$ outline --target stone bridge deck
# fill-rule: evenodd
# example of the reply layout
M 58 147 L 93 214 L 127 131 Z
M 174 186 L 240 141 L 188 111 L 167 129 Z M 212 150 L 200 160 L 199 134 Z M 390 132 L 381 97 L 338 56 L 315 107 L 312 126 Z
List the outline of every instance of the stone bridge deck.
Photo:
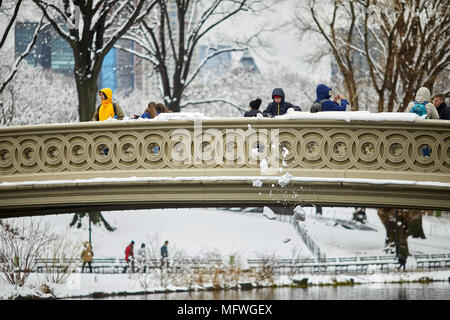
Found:
M 167 207 L 257 206 L 268 205 L 321 205 L 445 209 L 450 209 L 450 121 L 429 120 L 412 122 L 404 121 L 372 121 L 316 119 L 274 119 L 225 118 L 199 121 L 114 121 L 51 125 L 43 125 L 0 128 L 0 217 L 70 212 L 100 209 L 104 210 Z

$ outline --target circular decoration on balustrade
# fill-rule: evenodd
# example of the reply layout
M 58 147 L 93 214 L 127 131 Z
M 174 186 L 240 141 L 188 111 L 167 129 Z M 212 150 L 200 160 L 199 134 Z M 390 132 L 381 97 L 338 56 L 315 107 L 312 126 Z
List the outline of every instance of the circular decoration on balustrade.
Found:
M 88 149 L 88 155 L 87 160 L 91 167 L 95 170 L 103 171 L 106 170 L 110 170 L 118 166 L 117 156 L 118 152 L 116 150 L 119 144 L 119 141 L 115 135 L 111 133 L 100 133 L 96 134 L 91 134 L 92 140 L 89 144 Z
M 351 139 L 352 150 L 350 154 L 350 158 L 353 164 L 357 169 L 370 170 L 374 170 L 378 169 L 381 165 L 378 160 L 380 153 L 381 142 L 376 132 L 371 131 L 367 130 L 360 130 L 355 132 Z
M 41 139 L 35 136 L 28 136 L 26 137 L 18 138 L 15 142 L 14 158 L 13 163 L 16 170 L 22 173 L 36 173 L 42 170 L 43 165 L 42 161 L 39 156 L 39 148 L 42 148 L 42 143 Z
M 305 157 L 310 160 L 316 160 L 320 158 L 321 149 L 321 142 L 314 139 L 309 139 L 304 142 L 305 148 Z
M 337 169 L 350 168 L 354 165 L 350 159 L 351 149 L 351 136 L 344 132 L 334 129 L 329 131 L 325 137 L 325 141 L 322 147 L 321 151 L 323 155 L 322 159 L 327 166 L 332 169 Z
M 271 142 L 269 130 L 264 129 L 260 129 L 256 130 L 252 129 L 247 131 L 245 147 L 245 150 L 248 151 L 248 156 L 246 159 L 246 165 L 251 168 L 259 168 L 261 160 L 265 159 L 269 162 L 269 158 L 271 155 L 270 148 Z
M 6 168 L 11 167 L 11 170 L 14 170 L 13 165 L 13 145 L 11 142 L 7 141 L 2 141 L 2 143 L 0 143 L 0 168 Z
M 326 155 L 322 153 L 324 148 L 326 132 L 319 129 L 314 132 L 303 130 L 301 130 L 300 138 L 297 144 L 297 149 L 298 151 L 295 157 L 300 166 L 304 168 L 320 168 L 326 165 L 322 158 Z
M 170 138 L 166 144 L 167 148 L 164 149 L 162 153 L 162 158 L 166 165 L 172 168 L 187 168 L 191 166 L 195 160 L 193 156 L 193 133 L 189 131 L 185 130 L 175 130 L 170 133 Z
M 65 168 L 63 161 L 64 155 L 65 139 L 62 135 L 59 135 L 46 139 L 43 144 L 45 146 L 42 152 L 41 156 L 44 162 L 44 170 L 47 172 L 59 172 L 64 170 Z
M 405 152 L 403 147 L 401 143 L 391 143 L 388 149 L 389 149 L 389 154 L 395 162 L 397 160 L 405 157 Z
M 194 163 L 195 167 L 206 168 L 213 168 L 219 165 L 223 165 L 224 161 L 224 153 L 223 146 L 224 142 L 223 131 L 216 129 L 208 129 L 194 137 L 194 154 L 193 156 L 195 160 Z
M 90 164 L 87 159 L 89 155 L 88 156 L 89 143 L 92 142 L 90 135 L 86 134 L 70 134 L 66 136 L 64 152 L 65 156 L 63 157 L 62 161 L 65 167 L 70 171 L 84 171 L 90 169 Z
M 409 166 L 406 161 L 408 157 L 407 150 L 408 132 L 400 131 L 389 131 L 380 134 L 380 139 L 382 144 L 380 148 L 381 153 L 380 156 L 380 163 L 384 169 L 389 170 L 397 171 L 402 170 L 406 170 Z
M 442 167 L 444 171 L 445 172 L 449 173 L 450 171 L 450 139 L 448 139 L 443 146 L 443 152 L 441 153 L 440 162 L 443 164 Z
M 279 138 L 278 137 L 279 147 L 278 152 L 279 152 L 278 156 L 280 160 L 280 164 L 289 168 L 295 167 L 297 163 L 296 164 L 295 157 L 296 147 L 298 142 L 297 131 L 292 129 L 280 129 Z
M 121 132 L 116 135 L 119 141 L 117 146 L 118 150 L 118 155 L 117 164 L 116 164 L 119 169 L 126 170 L 137 169 L 140 165 L 137 159 L 139 151 L 139 134 L 132 132 Z
M 439 159 L 437 155 L 439 147 L 439 140 L 440 138 L 438 134 L 431 132 L 424 133 L 412 133 L 408 140 L 408 149 L 409 157 L 406 159 L 411 168 L 416 171 L 421 171 L 432 172 L 438 170 L 441 164 L 442 159 Z
M 290 141 L 283 140 L 285 141 L 280 141 L 279 146 L 279 153 L 280 165 L 284 165 L 283 164 L 287 167 L 293 167 L 295 164 L 293 152 L 293 143 Z
M 142 133 L 138 136 L 137 149 L 138 150 L 136 154 L 137 160 L 140 166 L 146 169 L 158 169 L 167 166 L 167 164 L 163 158 L 163 154 L 165 154 L 166 150 L 167 141 L 169 141 L 168 135 L 164 131 L 155 130 L 153 131 L 146 131 Z
M 241 167 L 245 164 L 247 156 L 246 155 L 245 144 L 245 140 L 244 136 L 235 132 L 227 132 L 224 142 L 223 146 L 224 160 L 220 166 L 230 168 L 236 168 Z

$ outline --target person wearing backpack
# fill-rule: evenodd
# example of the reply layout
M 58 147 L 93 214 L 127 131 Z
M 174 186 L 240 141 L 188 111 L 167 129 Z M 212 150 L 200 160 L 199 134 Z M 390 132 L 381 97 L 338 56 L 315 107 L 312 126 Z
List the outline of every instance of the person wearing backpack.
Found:
M 415 113 L 420 116 L 426 116 L 425 119 L 439 119 L 439 115 L 437 111 L 435 106 L 431 102 L 431 96 L 430 91 L 427 87 L 422 87 L 418 89 L 415 97 L 415 101 L 409 103 L 405 111 L 409 113 Z
M 102 121 L 110 119 L 114 119 L 123 120 L 124 116 L 124 112 L 117 102 L 112 102 L 112 90 L 109 88 L 104 88 L 98 92 L 101 100 L 101 104 L 97 107 L 92 119 L 92 121 Z
M 333 98 L 333 100 L 328 100 L 331 98 L 330 91 L 333 89 L 323 84 L 319 84 L 316 88 L 316 99 L 311 107 L 310 112 L 313 113 L 324 111 L 346 111 L 347 106 L 348 102 L 343 95 L 338 95 Z

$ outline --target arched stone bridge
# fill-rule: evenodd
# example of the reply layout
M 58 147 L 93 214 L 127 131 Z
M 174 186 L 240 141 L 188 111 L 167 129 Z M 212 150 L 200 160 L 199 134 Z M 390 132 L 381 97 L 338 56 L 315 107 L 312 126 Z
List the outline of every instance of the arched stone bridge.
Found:
M 313 205 L 417 208 L 442 210 L 450 208 L 450 121 L 351 121 L 324 119 L 272 119 L 224 118 L 199 121 L 114 121 L 53 125 L 43 125 L 0 128 L 0 217 L 9 217 L 97 210 L 179 207 Z

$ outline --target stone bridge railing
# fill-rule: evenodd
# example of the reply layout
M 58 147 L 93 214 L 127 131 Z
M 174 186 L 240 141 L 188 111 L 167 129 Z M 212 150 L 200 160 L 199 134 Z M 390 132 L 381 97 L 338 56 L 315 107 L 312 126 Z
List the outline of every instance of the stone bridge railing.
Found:
M 450 208 L 450 121 L 351 121 L 324 119 L 266 119 L 224 118 L 199 121 L 119 121 L 13 127 L 0 127 L 0 216 L 9 213 L 31 214 L 45 210 L 57 212 L 76 209 L 148 207 L 183 206 L 209 206 L 229 204 L 297 204 L 391 206 L 436 209 Z

